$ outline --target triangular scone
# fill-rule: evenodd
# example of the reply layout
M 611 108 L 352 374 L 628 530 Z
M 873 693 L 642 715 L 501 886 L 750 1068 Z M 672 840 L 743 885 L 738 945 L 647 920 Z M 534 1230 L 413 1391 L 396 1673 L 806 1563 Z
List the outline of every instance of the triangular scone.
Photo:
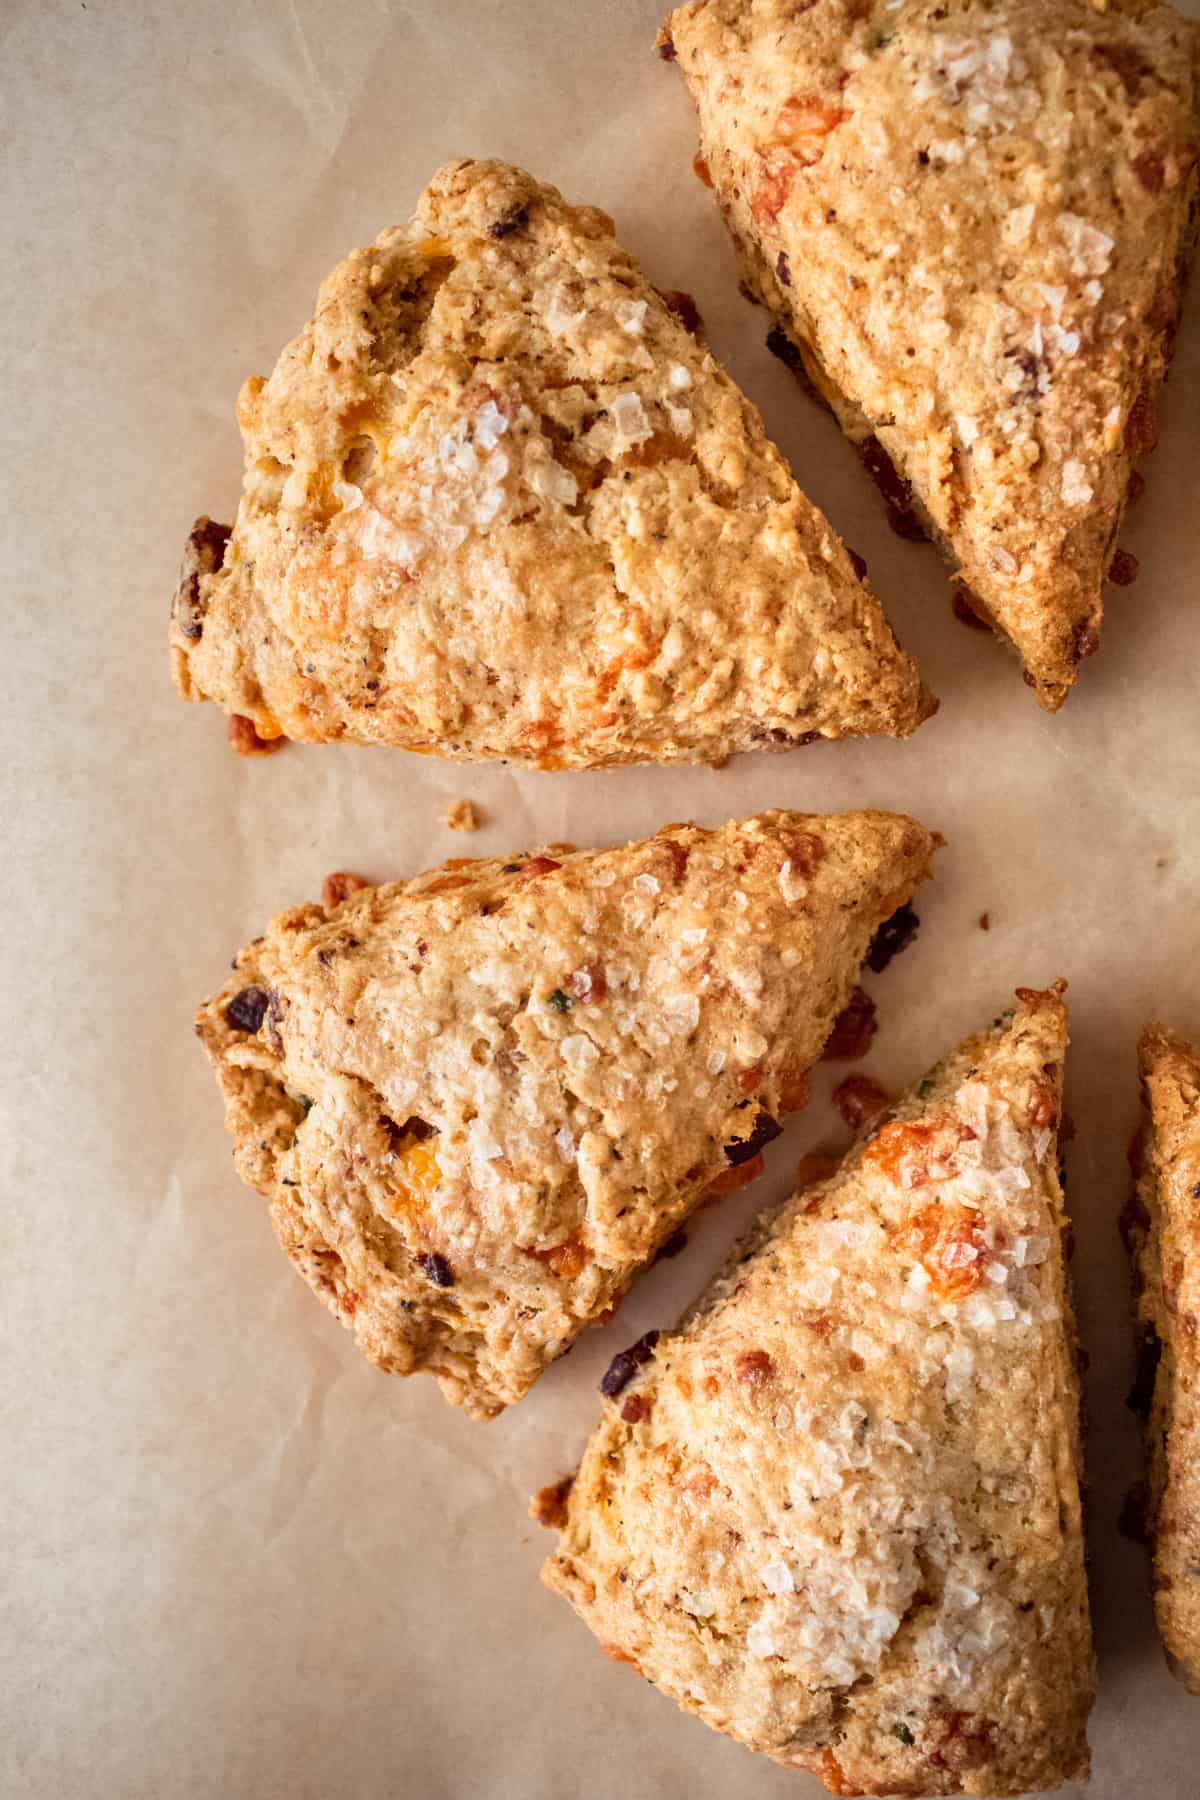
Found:
M 1019 991 L 1020 1006 L 918 1083 L 835 1173 L 769 1214 L 678 1328 L 616 1363 L 603 1384 L 611 1399 L 566 1499 L 563 1535 L 543 1578 L 574 1605 L 612 1656 L 629 1662 L 704 1721 L 783 1762 L 810 1770 L 835 1794 L 1017 1794 L 1085 1776 L 1092 1674 L 1079 1493 L 1079 1400 L 1055 1147 L 1067 1022 L 1059 993 Z
M 246 477 L 233 535 L 202 519 L 189 543 L 171 627 L 175 675 L 182 692 L 252 720 L 259 737 L 388 744 L 470 760 L 503 758 L 555 769 L 646 761 L 713 760 L 753 747 L 784 748 L 815 737 L 911 732 L 934 706 L 835 532 L 802 493 L 751 405 L 615 240 L 611 220 L 502 163 L 457 161 L 443 168 L 420 199 L 415 220 L 351 255 L 322 285 L 315 319 L 283 353 L 269 381 L 250 380 L 239 399 Z
M 1148 1501 L 1146 1524 L 1154 1560 L 1154 1590 L 1158 1626 L 1171 1668 L 1193 1693 L 1200 1694 L 1200 1240 L 1200 1050 L 1156 1025 L 1146 1028 L 1139 1046 L 1140 1073 L 1149 1114 L 1142 1136 L 1137 1190 L 1124 1222 L 1135 1261 L 1137 1312 L 1147 1364 L 1138 1385 L 1147 1407 Z
M 777 316 L 847 433 L 876 465 L 892 462 L 964 585 L 1021 653 L 1029 682 L 1046 708 L 1058 708 L 1098 639 L 1102 593 L 1135 459 L 1154 444 L 1156 403 L 1177 320 L 1196 185 L 1199 27 L 1151 0 L 809 0 L 693 0 L 671 14 L 660 47 L 677 59 L 699 109 L 702 157 L 740 252 L 749 286 Z
M 234 976 L 199 1015 L 198 1029 L 217 1071 L 241 1176 L 269 1199 L 280 1244 L 373 1361 L 389 1372 L 433 1371 L 450 1400 L 485 1418 L 519 1397 L 585 1326 L 611 1313 L 634 1275 L 715 1184 L 753 1173 L 782 1113 L 805 1104 L 806 1076 L 849 997 L 874 933 L 925 877 L 938 839 L 907 817 L 870 811 L 823 818 L 777 811 L 712 831 L 676 825 L 643 842 L 599 853 L 562 848 L 501 861 L 454 861 L 409 882 L 361 890 L 328 912 L 314 905 L 283 914 L 236 959 Z

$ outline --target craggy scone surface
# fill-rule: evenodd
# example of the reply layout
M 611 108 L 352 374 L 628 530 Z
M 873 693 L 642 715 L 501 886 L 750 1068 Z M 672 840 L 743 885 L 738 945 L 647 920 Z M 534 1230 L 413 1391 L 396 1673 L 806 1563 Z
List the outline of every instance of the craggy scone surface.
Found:
M 543 1578 L 571 1601 L 611 1654 L 628 1661 L 709 1724 L 782 1761 L 811 1770 L 839 1794 L 1017 1794 L 1085 1776 L 1092 1673 L 1080 1519 L 1078 1405 L 1074 1326 L 1063 1266 L 1063 1207 L 1055 1161 L 1067 1019 L 1059 993 L 1021 991 L 1019 1008 L 915 1086 L 827 1181 L 805 1188 L 760 1226 L 678 1328 L 625 1370 L 569 1492 L 560 1545 Z
M 1101 599 L 1134 459 L 1154 444 L 1156 403 L 1177 317 L 1196 189 L 1199 27 L 1149 0 L 809 0 L 692 0 L 669 16 L 663 48 L 675 57 L 700 110 L 701 152 L 755 293 L 775 312 L 852 439 L 881 444 L 981 609 L 1017 645 L 1041 704 L 1058 707 L 1098 640 Z
M 1149 1116 L 1141 1141 L 1141 1165 L 1135 1202 L 1125 1222 L 1136 1260 L 1138 1320 L 1158 1358 L 1147 1422 L 1149 1488 L 1147 1526 L 1154 1559 L 1155 1606 L 1159 1628 L 1171 1666 L 1192 1692 L 1200 1694 L 1200 1231 L 1200 1051 L 1157 1025 L 1147 1027 L 1140 1042 L 1140 1070 Z
M 484 1418 L 520 1396 L 581 1329 L 616 1305 L 632 1277 L 720 1177 L 749 1166 L 782 1112 L 804 1104 L 806 1075 L 850 995 L 873 934 L 926 875 L 937 839 L 907 817 L 870 812 L 823 817 L 777 812 L 709 832 L 681 824 L 626 848 L 584 854 L 560 848 L 510 861 L 455 861 L 408 882 L 363 889 L 331 910 L 309 905 L 281 915 L 237 957 L 233 977 L 201 1011 L 197 1026 L 217 1072 L 241 1176 L 270 1199 L 275 1230 L 287 1254 L 372 1360 L 389 1372 L 433 1371 L 449 1398 Z
M 206 519 L 189 545 L 172 620 L 173 665 L 180 690 L 252 720 L 260 737 L 380 743 L 471 759 L 506 758 L 560 769 L 626 762 L 716 759 L 738 750 L 867 732 L 909 734 L 933 706 L 831 526 L 801 494 L 758 414 L 613 238 L 611 220 L 500 162 L 452 162 L 422 194 L 415 219 L 349 256 L 322 285 L 315 318 L 283 353 L 270 379 L 248 381 L 238 402 L 246 469 L 237 522 L 220 561 Z

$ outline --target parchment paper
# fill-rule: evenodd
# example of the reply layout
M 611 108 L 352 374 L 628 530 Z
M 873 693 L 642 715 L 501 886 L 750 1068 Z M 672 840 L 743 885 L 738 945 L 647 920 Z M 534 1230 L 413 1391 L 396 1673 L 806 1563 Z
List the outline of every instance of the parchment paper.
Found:
M 387 1379 L 370 1368 L 278 1255 L 262 1203 L 235 1180 L 214 1089 L 189 1023 L 237 945 L 338 866 L 395 877 L 454 854 L 507 851 L 556 837 L 605 844 L 686 816 L 710 823 L 770 806 L 907 808 L 948 835 L 915 947 L 871 984 L 883 1025 L 866 1070 L 899 1085 L 994 1013 L 1016 986 L 1068 976 L 1074 1017 L 1067 1100 L 1080 1132 L 1068 1154 L 1088 1403 L 1092 1581 L 1102 1689 L 1092 1728 L 1096 1800 L 1188 1800 L 1200 1791 L 1200 1706 L 1168 1678 L 1154 1639 L 1143 1555 L 1115 1527 L 1139 1454 L 1123 1398 L 1132 1372 L 1126 1273 L 1116 1231 L 1136 1102 L 1134 1035 L 1148 1012 L 1200 1033 L 1195 662 L 1200 330 L 1183 332 L 1161 445 L 1123 540 L 1144 565 L 1136 588 L 1111 593 L 1102 649 L 1060 717 L 1041 716 L 1008 655 L 955 622 L 937 555 L 894 539 L 849 447 L 763 349 L 766 319 L 743 302 L 715 206 L 690 173 L 694 126 L 680 80 L 652 54 L 657 0 L 374 0 L 170 4 L 10 0 L 0 8 L 0 190 L 7 259 L 2 333 L 7 857 L 3 858 L 5 1290 L 0 1789 L 11 1796 L 411 1800 L 684 1800 L 816 1793 L 816 1786 L 719 1737 L 600 1653 L 583 1626 L 536 1581 L 550 1539 L 526 1520 L 526 1494 L 572 1464 L 598 1414 L 597 1379 L 613 1353 L 695 1293 L 758 1204 L 785 1191 L 800 1149 L 838 1137 L 825 1068 L 808 1114 L 772 1149 L 767 1179 L 694 1224 L 686 1253 L 641 1280 L 612 1328 L 590 1335 L 498 1424 L 477 1426 L 447 1408 L 431 1381 Z M 403 218 L 438 163 L 461 153 L 508 157 L 611 213 L 654 281 L 695 292 L 715 349 L 757 401 L 808 490 L 867 561 L 890 616 L 944 702 L 912 742 L 827 745 L 710 770 L 540 775 L 438 764 L 392 752 L 293 748 L 262 764 L 234 759 L 215 708 L 184 708 L 168 687 L 164 627 L 180 548 L 196 512 L 230 516 L 241 470 L 232 399 L 306 319 L 319 278 L 350 247 Z M 461 794 L 482 807 L 485 830 L 453 838 L 439 816 Z

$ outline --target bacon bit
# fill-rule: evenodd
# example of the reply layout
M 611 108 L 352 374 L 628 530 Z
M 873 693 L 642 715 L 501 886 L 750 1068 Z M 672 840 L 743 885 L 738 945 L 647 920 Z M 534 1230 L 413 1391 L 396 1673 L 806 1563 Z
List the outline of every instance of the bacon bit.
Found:
M 1147 150 L 1133 159 L 1132 168 L 1144 190 L 1152 194 L 1161 193 L 1166 183 L 1166 165 L 1164 157 L 1158 152 Z
M 735 1359 L 734 1370 L 737 1379 L 752 1386 L 761 1386 L 770 1380 L 775 1368 L 774 1362 L 770 1355 L 759 1349 L 741 1352 Z
M 682 884 L 690 858 L 690 848 L 671 838 L 663 838 L 662 843 L 670 868 L 671 876 L 676 886 Z
M 703 329 L 703 321 L 694 298 L 690 293 L 682 290 L 666 290 L 658 289 L 657 291 L 667 308 L 691 335 L 697 336 Z
M 840 1165 L 841 1157 L 830 1151 L 817 1150 L 806 1153 L 801 1159 L 797 1167 L 796 1179 L 798 1187 L 805 1187 L 825 1181 L 836 1172 Z
M 429 1202 L 439 1183 L 441 1172 L 436 1153 L 436 1136 L 424 1137 L 413 1135 L 402 1149 L 395 1152 L 391 1171 L 392 1191 L 390 1195 L 391 1208 L 398 1216 L 416 1220 L 428 1210 Z
M 875 973 L 882 973 L 894 958 L 908 947 L 916 937 L 920 923 L 919 917 L 909 903 L 905 902 L 883 920 L 871 940 L 866 959 L 868 967 Z
M 788 198 L 795 178 L 797 164 L 792 155 L 773 153 L 769 160 L 760 153 L 762 171 L 751 199 L 751 213 L 756 223 L 763 227 L 773 226 Z
M 656 47 L 659 57 L 666 62 L 675 62 L 677 55 L 676 47 L 666 27 L 661 27 L 656 38 Z
M 707 163 L 698 149 L 693 158 L 693 170 L 699 180 L 707 187 L 711 189 L 714 185 L 714 181 Z
M 595 1004 L 603 1000 L 607 994 L 607 980 L 604 968 L 598 964 L 589 964 L 576 969 L 567 980 L 570 993 L 583 1004 Z
M 828 1792 L 836 1796 L 852 1796 L 862 1791 L 855 1786 L 849 1784 L 846 1775 L 832 1750 L 824 1747 L 811 1767 L 812 1773 L 816 1775 Z
M 951 1178 L 959 1172 L 959 1163 L 955 1153 L 958 1145 L 976 1138 L 974 1131 L 952 1113 L 943 1112 L 931 1118 L 892 1122 L 884 1126 L 863 1150 L 863 1162 L 877 1164 L 883 1174 L 896 1185 L 908 1189 Z
M 622 1405 L 620 1415 L 622 1420 L 628 1424 L 639 1424 L 649 1417 L 652 1409 L 650 1401 L 642 1396 L 634 1395 L 625 1400 Z
M 335 908 L 351 895 L 366 888 L 368 884 L 364 879 L 348 871 L 336 871 L 327 875 L 322 886 L 322 905 L 328 911 Z
M 982 1281 L 985 1246 L 980 1215 L 965 1207 L 935 1201 L 911 1216 L 893 1235 L 894 1247 L 913 1254 L 926 1270 L 939 1299 L 956 1302 L 966 1299 Z
M 819 95 L 809 93 L 790 97 L 784 104 L 776 120 L 775 137 L 794 152 L 802 164 L 810 166 L 820 160 L 825 148 L 825 140 L 843 121 L 847 115 L 840 105 L 831 105 Z
M 813 875 L 825 857 L 826 852 L 824 840 L 815 833 L 803 832 L 788 836 L 782 845 L 786 859 L 790 861 L 794 872 L 805 877 Z
M 572 1471 L 557 1482 L 544 1487 L 532 1496 L 529 1503 L 529 1513 L 534 1522 L 545 1528 L 561 1530 L 567 1522 L 567 1502 L 576 1476 Z
M 1041 1129 L 1053 1124 L 1058 1112 L 1056 1085 L 1049 1079 L 1041 1077 L 1031 1082 L 1027 1095 L 1029 1116 L 1028 1123 L 1032 1128 Z
M 685 1491 L 700 1500 L 706 1500 L 720 1484 L 709 1466 L 702 1462 L 686 1479 L 675 1483 Z
M 981 631 L 993 631 L 995 627 L 994 621 L 984 603 L 959 584 L 954 586 L 952 593 L 952 608 L 955 618 L 970 628 Z
M 738 1085 L 741 1092 L 748 1094 L 757 1091 L 762 1084 L 762 1071 L 760 1067 L 754 1067 L 741 1072 L 738 1079 Z
M 1140 569 L 1137 557 L 1126 551 L 1118 549 L 1114 554 L 1109 566 L 1107 574 L 1107 580 L 1115 586 L 1124 587 L 1132 585 L 1137 579 Z
M 613 1398 L 624 1389 L 640 1367 L 651 1360 L 660 1334 L 656 1329 L 646 1333 L 632 1345 L 614 1357 L 600 1383 L 600 1390 L 605 1397 Z
M 924 542 L 928 533 L 914 508 L 912 488 L 898 472 L 878 439 L 871 437 L 858 446 L 860 457 L 882 497 L 889 526 L 895 534 L 908 541 Z
M 864 1075 L 850 1075 L 835 1088 L 830 1098 L 848 1127 L 855 1131 L 880 1116 L 890 1104 L 890 1097 L 878 1082 Z
M 614 1662 L 627 1664 L 634 1668 L 638 1673 L 642 1674 L 641 1666 L 636 1657 L 632 1654 L 616 1646 L 599 1639 L 600 1647 L 606 1658 Z
M 835 1328 L 835 1320 L 832 1314 L 825 1309 L 810 1308 L 800 1311 L 797 1315 L 800 1323 L 821 1340 L 827 1339 Z
M 686 1249 L 688 1240 L 686 1232 L 681 1228 L 675 1231 L 664 1241 L 655 1254 L 654 1259 L 655 1264 L 663 1260 L 670 1259 L 680 1254 Z
M 1096 653 L 1100 645 L 1100 634 L 1096 623 L 1092 620 L 1080 621 L 1075 631 L 1072 648 L 1074 660 L 1081 661 Z
M 810 1095 L 809 1082 L 809 1071 L 794 1064 L 785 1064 L 780 1075 L 779 1104 L 780 1110 L 785 1113 L 797 1112 L 804 1109 L 808 1104 Z
M 528 860 L 520 866 L 519 873 L 528 877 L 536 877 L 554 871 L 562 866 L 560 862 L 548 856 L 538 856 Z
M 1153 395 L 1143 390 L 1135 400 L 1128 415 L 1125 432 L 1125 445 L 1130 455 L 1136 458 L 1153 450 L 1158 442 L 1157 408 Z
M 849 1003 L 837 1017 L 822 1052 L 822 1059 L 828 1061 L 856 1061 L 865 1056 L 878 1029 L 876 1002 L 859 986 L 854 987 Z
M 997 1722 L 974 1714 L 953 1711 L 933 1715 L 926 1726 L 922 1739 L 922 1751 L 934 1766 L 957 1772 L 963 1772 L 978 1768 L 989 1762 L 995 1754 L 1000 1728 Z
M 280 749 L 287 740 L 280 732 L 272 737 L 261 736 L 252 720 L 244 716 L 234 714 L 229 719 L 227 729 L 228 742 L 238 755 L 246 757 L 271 755 Z
M 705 1376 L 703 1387 L 705 1397 L 711 1399 L 716 1397 L 720 1391 L 721 1385 L 719 1378 L 715 1373 L 709 1373 Z
M 338 1299 L 343 1309 L 349 1317 L 353 1317 L 362 1298 L 351 1288 L 345 1287 L 338 1291 Z
M 444 872 L 440 870 L 434 872 L 431 879 L 423 883 L 420 891 L 423 897 L 437 895 L 459 889 L 472 884 L 474 876 L 453 872 Z M 449 865 L 443 865 L 443 869 L 449 869 Z
M 764 1158 L 761 1151 L 748 1160 L 725 1169 L 704 1190 L 705 1201 L 714 1200 L 742 1188 L 758 1178 L 764 1170 Z
M 590 1253 L 578 1237 L 573 1235 L 559 1244 L 543 1249 L 524 1247 L 524 1254 L 547 1265 L 556 1276 L 565 1280 L 573 1280 L 583 1271 L 589 1259 Z
M 759 1110 L 749 1134 L 745 1139 L 733 1139 L 725 1145 L 725 1155 L 729 1164 L 736 1167 L 745 1164 L 758 1154 L 764 1146 L 779 1136 L 782 1129 L 774 1118 L 764 1110 Z

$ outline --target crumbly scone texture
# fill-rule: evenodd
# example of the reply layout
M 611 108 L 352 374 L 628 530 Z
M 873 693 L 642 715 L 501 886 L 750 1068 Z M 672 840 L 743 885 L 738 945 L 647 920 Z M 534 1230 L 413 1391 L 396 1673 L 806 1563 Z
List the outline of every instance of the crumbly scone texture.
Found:
M 748 288 L 775 313 L 846 432 L 876 460 L 881 445 L 980 611 L 1016 645 L 1041 705 L 1057 709 L 1098 640 L 1103 591 L 1135 459 L 1155 443 L 1155 416 L 1194 236 L 1200 81 L 1200 26 L 1149 0 L 743 0 L 691 0 L 670 15 L 661 44 L 677 61 L 699 109 L 701 155 L 740 253 Z
M 463 759 L 504 758 L 556 769 L 648 761 L 715 760 L 736 751 L 870 732 L 907 735 L 934 706 L 831 526 L 801 493 L 756 411 L 615 239 L 611 220 L 502 163 L 459 161 L 442 168 L 420 199 L 415 219 L 351 254 L 322 284 L 315 318 L 283 353 L 269 380 L 249 380 L 238 401 L 246 468 L 237 519 L 223 553 L 206 519 L 186 555 L 170 633 L 180 691 L 251 719 L 259 736 L 388 744 Z
M 237 957 L 233 976 L 198 1015 L 197 1027 L 218 1076 L 241 1177 L 268 1198 L 281 1247 L 374 1363 L 388 1372 L 432 1371 L 450 1400 L 483 1419 L 519 1397 L 585 1326 L 609 1314 L 636 1273 L 716 1182 L 753 1174 L 782 1113 L 805 1104 L 807 1074 L 850 995 L 873 933 L 926 875 L 937 838 L 906 817 L 870 811 L 823 818 L 779 811 L 710 831 L 680 824 L 642 842 L 599 853 L 562 848 L 501 860 L 454 860 L 409 882 L 361 889 L 328 911 L 312 904 L 281 915 Z
M 1138 1321 L 1157 1359 L 1147 1427 L 1148 1479 L 1147 1527 L 1153 1555 L 1155 1604 L 1158 1625 L 1170 1667 L 1192 1693 L 1200 1694 L 1200 1236 L 1200 1050 L 1157 1025 L 1149 1025 L 1139 1045 L 1140 1073 L 1148 1112 L 1134 1206 L 1126 1220 L 1134 1256 Z
M 1063 1255 L 1064 1208 L 1055 1161 L 1067 1019 L 1059 991 L 1019 991 L 1020 1006 L 918 1083 L 831 1177 L 802 1189 L 760 1224 L 674 1333 L 664 1335 L 611 1399 L 567 1497 L 565 1527 L 542 1578 L 576 1607 L 611 1656 L 628 1662 L 708 1723 L 782 1762 L 810 1770 L 838 1795 L 1018 1794 L 1086 1776 L 1092 1663 L 1079 1499 L 1079 1403 L 1073 1318 Z

